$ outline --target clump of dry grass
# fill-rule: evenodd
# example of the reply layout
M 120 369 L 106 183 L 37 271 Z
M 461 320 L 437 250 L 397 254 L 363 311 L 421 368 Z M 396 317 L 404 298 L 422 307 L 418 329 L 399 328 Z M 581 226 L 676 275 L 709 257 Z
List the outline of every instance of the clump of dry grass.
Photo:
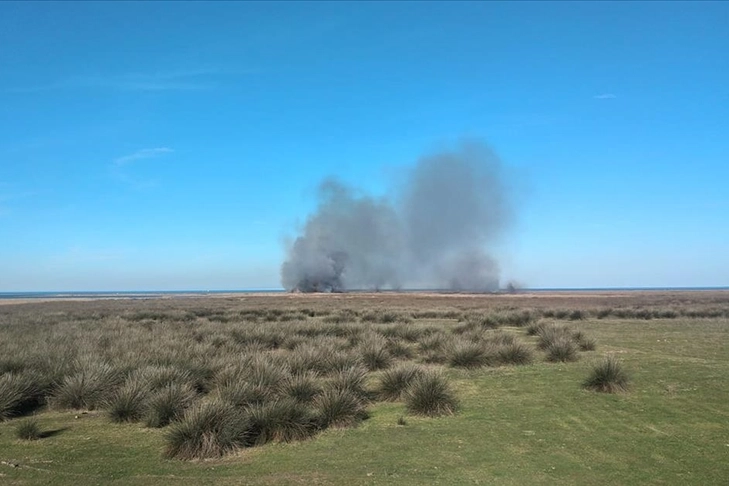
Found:
M 568 362 L 577 361 L 579 357 L 578 355 L 577 348 L 573 341 L 563 338 L 559 338 L 549 342 L 546 347 L 546 360 L 552 362 Z
M 629 377 L 627 373 L 624 369 L 621 361 L 613 355 L 608 355 L 602 362 L 594 366 L 590 374 L 583 384 L 583 387 L 600 392 L 614 393 L 627 391 L 629 383 Z
M 18 439 L 25 440 L 39 440 L 42 436 L 42 432 L 39 425 L 37 419 L 33 418 L 28 418 L 20 421 L 17 425 L 15 429 L 15 434 Z
M 540 322 L 529 329 L 538 337 L 537 347 L 546 351 L 546 360 L 552 362 L 569 362 L 579 360 L 578 350 L 587 351 L 593 350 L 597 347 L 595 340 L 579 330 L 575 331 L 568 326 L 545 322 Z
M 572 337 L 574 341 L 578 346 L 581 351 L 591 351 L 596 350 L 597 344 L 595 339 L 587 335 L 583 331 L 578 330 L 572 333 Z
M 339 371 L 328 379 L 327 386 L 332 389 L 348 391 L 363 400 L 367 400 L 370 396 L 370 392 L 366 389 L 367 369 L 361 366 L 354 366 Z
M 281 398 L 252 406 L 246 409 L 245 414 L 248 426 L 246 441 L 248 445 L 261 445 L 271 441 L 288 442 L 305 439 L 316 433 L 318 426 L 318 418 L 313 409 L 307 405 L 291 398 Z
M 14 416 L 23 414 L 36 408 L 42 402 L 44 387 L 42 383 L 42 379 L 36 373 L 24 371 L 19 373 L 13 372 L 0 375 L 0 421 L 6 420 Z
M 150 389 L 144 381 L 136 377 L 132 377 L 125 385 L 114 392 L 107 400 L 105 404 L 109 418 L 114 422 L 134 422 L 142 419 L 147 412 L 148 406 L 148 399 L 151 392 Z
M 300 440 L 328 427 L 352 426 L 367 418 L 367 407 L 375 400 L 404 400 L 411 413 L 434 415 L 454 412 L 458 402 L 445 375 L 436 373 L 443 365 L 476 370 L 484 366 L 525 365 L 534 361 L 533 345 L 518 337 L 533 334 L 550 359 L 565 360 L 578 356 L 577 350 L 594 350 L 594 340 L 581 331 L 537 319 L 541 310 L 475 305 L 473 300 L 422 308 L 422 299 L 406 306 L 345 299 L 269 304 L 245 298 L 215 301 L 172 300 L 57 303 L 31 311 L 0 312 L 0 420 L 25 415 L 47 404 L 62 409 L 101 409 L 112 422 L 141 422 L 148 427 L 167 427 L 167 455 L 185 458 L 211 457 L 272 440 Z M 565 309 L 542 313 L 569 321 L 593 316 L 587 309 Z M 708 308 L 682 309 L 677 315 L 717 312 Z M 658 308 L 651 308 L 651 317 L 658 318 Z
M 376 335 L 365 340 L 358 346 L 358 350 L 362 363 L 371 371 L 388 368 L 392 363 L 392 357 L 388 349 L 386 340 L 380 336 Z
M 188 385 L 182 385 L 173 383 L 155 391 L 149 398 L 144 419 L 144 422 L 147 427 L 156 428 L 163 427 L 174 421 L 179 420 L 185 412 L 194 402 L 197 396 L 194 390 Z
M 378 392 L 381 397 L 386 400 L 397 400 L 401 398 L 403 394 L 410 386 L 423 372 L 423 368 L 410 364 L 404 364 L 395 368 L 387 370 L 380 375 Z
M 109 363 L 90 361 L 79 365 L 78 371 L 70 375 L 66 376 L 51 398 L 53 405 L 59 408 L 82 409 L 93 410 L 105 404 L 112 393 L 123 379 L 123 373 L 120 369 Z
M 359 396 L 348 389 L 332 387 L 326 389 L 315 399 L 314 404 L 315 410 L 317 414 L 317 421 L 320 427 L 324 429 L 331 427 L 339 428 L 354 426 L 369 416 L 366 407 L 366 402 Z
M 532 363 L 534 360 L 534 355 L 532 349 L 523 343 L 519 342 L 515 342 L 508 344 L 506 344 L 498 348 L 497 355 L 498 359 L 501 364 L 514 365 L 526 365 Z
M 445 377 L 441 374 L 437 372 L 429 370 L 419 375 L 407 390 L 405 400 L 408 411 L 414 414 L 435 417 L 445 415 L 450 415 L 456 412 L 459 407 L 459 402 L 456 396 Z
M 217 400 L 202 401 L 189 409 L 180 421 L 172 424 L 166 435 L 166 444 L 165 455 L 170 458 L 189 459 L 200 459 L 223 456 L 227 453 L 245 445 L 249 434 L 249 425 L 244 414 L 229 403 Z
M 458 340 L 453 343 L 448 353 L 448 364 L 453 367 L 474 368 L 485 366 L 491 364 L 495 361 L 494 350 L 481 343 L 464 340 Z
M 323 388 L 322 382 L 313 372 L 304 373 L 292 375 L 287 381 L 282 390 L 284 396 L 290 397 L 297 401 L 304 403 L 310 403 L 322 392 Z

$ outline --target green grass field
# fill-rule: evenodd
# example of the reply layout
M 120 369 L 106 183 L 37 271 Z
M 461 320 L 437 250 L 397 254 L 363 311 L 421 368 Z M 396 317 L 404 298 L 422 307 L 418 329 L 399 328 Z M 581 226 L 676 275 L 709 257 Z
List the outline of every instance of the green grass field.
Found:
M 368 407 L 372 416 L 353 429 L 328 429 L 310 439 L 288 443 L 273 442 L 241 450 L 218 459 L 187 461 L 163 458 L 166 429 L 144 428 L 140 423 L 113 424 L 103 411 L 38 410 L 36 416 L 44 437 L 30 441 L 15 438 L 15 430 L 22 417 L 0 422 L 0 484 L 519 484 L 729 484 L 729 320 L 725 317 L 639 320 L 589 317 L 569 324 L 597 339 L 597 350 L 580 353 L 580 360 L 570 363 L 547 363 L 540 354 L 532 365 L 482 367 L 474 369 L 444 368 L 462 404 L 458 414 L 433 419 L 408 415 L 403 402 L 378 402 Z M 628 393 L 608 394 L 586 391 L 581 385 L 593 365 L 610 352 L 620 357 L 631 377 Z M 22 326 L 23 315 L 54 315 L 59 312 L 83 312 L 84 303 L 64 303 L 62 310 L 52 305 L 17 310 L 3 309 L 6 326 Z M 422 303 L 388 302 L 389 309 L 423 309 Z M 465 300 L 448 302 L 452 308 L 478 309 L 480 304 Z M 422 325 L 456 326 L 456 320 L 423 319 Z M 524 342 L 535 343 L 536 337 L 526 337 L 523 328 L 505 327 L 504 332 L 517 333 Z M 13 347 L 7 340 L 3 343 L 5 354 Z M 316 308 L 320 303 L 309 300 L 305 305 Z M 357 308 L 358 302 L 347 301 L 345 306 Z M 108 313 L 123 312 L 112 306 Z M 404 416 L 406 425 L 397 423 Z

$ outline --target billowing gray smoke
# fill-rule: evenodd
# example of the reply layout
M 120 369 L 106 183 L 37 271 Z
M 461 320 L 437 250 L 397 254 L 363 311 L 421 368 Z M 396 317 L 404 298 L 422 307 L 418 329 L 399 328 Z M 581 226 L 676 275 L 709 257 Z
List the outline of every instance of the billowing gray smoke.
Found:
M 483 144 L 471 142 L 463 144 L 456 150 L 425 157 L 409 170 L 404 185 L 395 188 L 394 199 L 377 198 L 361 194 L 333 180 L 326 180 L 320 185 L 318 209 L 308 219 L 302 233 L 288 248 L 288 257 L 281 268 L 282 284 L 287 290 L 333 292 L 349 289 L 414 288 L 429 288 L 484 291 L 497 289 L 499 284 L 499 265 L 488 253 L 488 248 L 503 232 L 510 220 L 510 211 L 499 158 Z

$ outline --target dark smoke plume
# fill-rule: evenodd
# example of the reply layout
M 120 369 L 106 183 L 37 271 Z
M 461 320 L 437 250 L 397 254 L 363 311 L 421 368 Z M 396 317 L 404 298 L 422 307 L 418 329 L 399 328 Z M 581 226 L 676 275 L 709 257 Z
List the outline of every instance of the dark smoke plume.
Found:
M 488 248 L 503 232 L 510 220 L 511 215 L 499 159 L 490 149 L 480 143 L 466 143 L 456 150 L 425 157 L 409 170 L 404 185 L 395 188 L 393 200 L 362 195 L 334 180 L 326 180 L 320 185 L 318 209 L 308 219 L 301 234 L 288 249 L 288 256 L 281 269 L 282 283 L 285 289 L 306 292 L 339 292 L 347 289 L 422 288 L 487 291 L 499 289 L 499 264 L 488 254 Z

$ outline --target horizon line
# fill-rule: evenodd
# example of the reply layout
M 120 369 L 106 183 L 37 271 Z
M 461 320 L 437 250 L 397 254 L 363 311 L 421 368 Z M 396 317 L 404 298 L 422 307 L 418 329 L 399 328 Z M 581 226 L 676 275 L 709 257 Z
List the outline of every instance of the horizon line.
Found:
M 424 292 L 479 294 L 500 294 L 530 292 L 559 291 L 650 291 L 663 290 L 667 291 L 676 290 L 729 290 L 729 286 L 637 286 L 633 287 L 613 286 L 603 287 L 531 287 L 518 288 L 512 291 L 505 288 L 491 291 L 479 290 L 465 290 L 426 288 L 385 289 L 353 289 L 333 293 L 392 293 L 405 292 L 409 293 Z M 242 293 L 294 293 L 280 287 L 268 287 L 266 288 L 225 289 L 181 289 L 175 290 L 165 289 L 151 290 L 147 289 L 127 290 L 19 290 L 15 291 L 9 290 L 0 291 L 0 295 L 4 296 L 19 295 L 97 295 L 130 294 L 209 294 Z

